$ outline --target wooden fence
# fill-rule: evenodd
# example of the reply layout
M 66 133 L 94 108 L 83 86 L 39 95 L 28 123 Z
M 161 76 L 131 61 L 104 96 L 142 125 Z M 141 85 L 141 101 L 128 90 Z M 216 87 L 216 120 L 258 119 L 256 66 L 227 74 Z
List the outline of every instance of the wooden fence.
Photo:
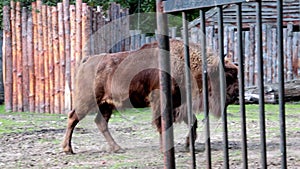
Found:
M 297 26 L 292 24 L 293 23 L 288 23 L 286 29 L 285 27 L 283 31 L 284 41 L 284 51 L 285 63 L 284 61 L 285 68 L 284 72 L 286 81 L 293 80 L 299 78 L 300 74 L 300 34 L 299 30 L 297 31 Z M 267 24 L 263 24 L 262 26 L 263 38 L 263 45 L 264 79 L 265 83 L 278 83 L 278 69 L 277 46 L 277 30 L 272 26 Z M 253 86 L 257 85 L 258 71 L 257 65 L 256 30 L 256 26 L 251 24 L 249 30 L 243 31 L 243 48 L 245 59 L 245 86 Z M 225 30 L 224 35 L 224 50 L 228 57 L 231 57 L 234 62 L 239 62 L 236 54 L 237 48 L 237 36 L 235 27 L 228 26 L 223 29 Z M 217 30 L 213 26 L 209 26 L 206 31 L 207 35 L 207 44 L 212 47 L 214 51 L 218 51 L 218 39 Z M 200 42 L 199 32 L 199 28 L 195 27 L 191 29 L 191 40 L 195 42 Z
M 81 60 L 82 56 L 107 52 L 115 52 L 129 50 L 130 46 L 128 39 L 123 37 L 129 36 L 129 22 L 127 21 L 128 9 L 121 9 L 119 4 L 112 3 L 107 11 L 103 11 L 101 7 L 91 8 L 81 0 L 77 0 L 76 5 L 70 5 L 69 0 L 65 0 L 55 6 L 49 6 L 42 4 L 42 0 L 38 0 L 32 3 L 32 10 L 21 6 L 20 2 L 11 1 L 10 6 L 3 6 L 3 32 L 4 36 L 3 41 L 3 65 L 5 88 L 5 106 L 7 111 L 21 111 L 59 113 L 64 113 L 70 110 L 72 105 L 73 77 L 77 63 Z

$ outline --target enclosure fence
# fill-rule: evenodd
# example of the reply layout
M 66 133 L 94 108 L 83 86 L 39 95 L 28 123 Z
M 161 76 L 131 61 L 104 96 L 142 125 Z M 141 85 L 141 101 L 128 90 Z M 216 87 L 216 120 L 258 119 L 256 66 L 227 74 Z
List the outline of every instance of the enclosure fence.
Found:
M 22 7 L 20 2 L 11 1 L 10 6 L 3 6 L 3 31 L 4 35 L 3 42 L 3 65 L 5 88 L 5 106 L 7 111 L 20 111 L 59 113 L 64 113 L 72 108 L 72 102 L 73 80 L 76 66 L 84 56 L 108 52 L 117 52 L 131 49 L 128 39 L 123 38 L 120 42 L 117 38 L 121 34 L 129 34 L 129 22 L 125 19 L 128 14 L 128 9 L 122 9 L 119 4 L 112 3 L 106 12 L 101 7 L 93 8 L 82 2 L 82 0 L 77 0 L 75 5 L 70 5 L 69 0 L 65 0 L 55 6 L 50 6 L 43 4 L 41 0 L 32 3 L 31 10 L 26 7 Z M 92 36 L 95 34 L 100 34 L 97 36 Z

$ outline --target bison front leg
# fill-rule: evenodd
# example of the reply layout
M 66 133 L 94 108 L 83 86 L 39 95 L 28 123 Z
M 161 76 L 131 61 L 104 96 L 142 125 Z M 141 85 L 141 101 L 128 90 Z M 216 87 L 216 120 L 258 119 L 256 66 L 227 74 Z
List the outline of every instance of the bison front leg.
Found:
M 113 152 L 122 152 L 124 151 L 115 141 L 111 135 L 110 131 L 108 129 L 108 122 L 112 113 L 112 105 L 109 105 L 105 103 L 105 104 L 99 106 L 100 110 L 100 111 L 97 115 L 95 119 L 95 123 L 96 123 L 98 128 L 105 138 L 108 143 L 110 147 L 110 151 Z
M 189 131 L 192 132 L 193 136 L 193 143 L 194 145 L 196 138 L 197 140 L 197 130 L 196 132 L 197 126 L 197 119 L 195 115 L 195 114 L 192 115 L 193 119 L 193 123 L 192 126 L 187 126 L 189 127 Z M 188 148 L 190 145 L 190 132 L 186 138 L 186 147 Z M 183 119 L 186 124 L 188 125 L 188 116 L 186 111 L 184 114 L 184 115 Z
M 63 147 L 63 151 L 67 154 L 74 154 L 74 152 L 73 152 L 71 144 L 72 134 L 76 125 L 78 124 L 79 120 L 79 119 L 76 113 L 75 114 L 75 110 L 71 110 L 73 111 L 69 112 L 68 117 L 68 122 L 66 131 L 64 139 L 62 146 Z

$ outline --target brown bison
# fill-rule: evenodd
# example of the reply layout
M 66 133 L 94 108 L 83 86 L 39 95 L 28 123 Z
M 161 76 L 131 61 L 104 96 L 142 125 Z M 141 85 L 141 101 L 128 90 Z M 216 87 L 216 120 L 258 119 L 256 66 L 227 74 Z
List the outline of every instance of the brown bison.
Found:
M 108 129 L 108 123 L 113 111 L 126 107 L 144 107 L 151 106 L 153 114 L 153 122 L 161 135 L 160 101 L 159 90 L 160 86 L 159 79 L 159 73 L 164 73 L 171 77 L 172 81 L 171 94 L 172 92 L 174 122 L 179 122 L 183 121 L 187 124 L 187 117 L 185 100 L 184 69 L 184 45 L 182 41 L 176 40 L 170 40 L 171 72 L 158 69 L 158 43 L 147 44 L 135 51 L 115 53 L 113 54 L 103 54 L 85 58 L 78 68 L 75 81 L 75 96 L 74 109 L 68 114 L 68 123 L 64 141 L 63 142 L 63 150 L 67 153 L 73 153 L 71 145 L 71 139 L 73 131 L 78 122 L 82 119 L 90 112 L 98 112 L 95 121 L 99 129 L 104 136 L 113 152 L 121 150 L 120 146 L 115 142 Z M 225 59 L 225 74 L 227 86 L 226 105 L 220 105 L 219 67 L 218 57 L 214 56 L 213 52 L 208 52 L 209 95 L 210 113 L 218 117 L 220 116 L 220 110 L 235 100 L 238 93 L 237 68 L 231 61 Z M 201 109 L 202 105 L 202 73 L 201 66 L 202 64 L 200 46 L 195 44 L 189 44 L 192 81 L 192 93 L 195 100 L 194 105 L 195 109 Z M 198 121 L 194 121 L 195 128 Z

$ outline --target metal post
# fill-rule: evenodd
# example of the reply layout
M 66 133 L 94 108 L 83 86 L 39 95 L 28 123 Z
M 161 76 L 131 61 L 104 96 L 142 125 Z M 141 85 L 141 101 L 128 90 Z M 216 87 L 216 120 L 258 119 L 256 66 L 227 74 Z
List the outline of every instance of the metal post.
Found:
M 195 119 L 193 118 L 192 105 L 191 86 L 190 68 L 190 64 L 189 45 L 188 28 L 186 14 L 185 12 L 182 12 L 183 31 L 183 35 L 185 60 L 185 74 L 186 98 L 187 106 L 188 120 L 188 124 L 190 132 L 189 136 L 190 138 L 190 152 L 192 156 L 192 161 L 191 168 L 196 168 L 195 152 L 194 141 L 194 135 L 193 131 L 195 131 L 194 126 Z
M 277 18 L 278 16 L 277 22 L 278 42 L 278 52 L 277 50 L 279 60 L 277 61 L 279 62 L 278 69 L 278 74 L 279 88 L 278 86 L 279 92 L 279 104 L 280 132 L 281 136 L 280 137 L 281 161 L 281 168 L 283 169 L 287 168 L 287 162 L 286 157 L 287 159 L 286 144 L 286 134 L 285 113 L 284 88 L 284 64 L 283 45 L 283 23 L 282 25 L 283 18 L 283 14 L 282 0 L 277 0 Z
M 221 106 L 222 115 L 223 125 L 223 141 L 224 147 L 223 145 L 224 161 L 224 168 L 227 169 L 229 168 L 229 159 L 228 136 L 227 117 L 227 111 L 225 107 L 226 97 L 226 81 L 224 75 L 224 42 L 223 37 L 224 39 L 223 20 L 223 8 L 222 6 L 218 6 L 218 28 L 219 44 L 219 48 L 220 68 L 219 72 L 220 84 L 220 92 L 221 96 L 220 100 Z
M 261 19 L 262 21 L 261 10 L 261 1 L 257 1 L 256 4 L 256 13 L 257 21 L 256 19 L 257 33 L 257 44 L 258 72 L 258 80 L 259 96 L 259 100 L 260 120 L 260 134 L 261 154 L 261 164 L 262 168 L 267 168 L 267 164 L 266 147 L 266 141 L 265 122 L 265 112 L 264 91 L 264 87 L 263 68 L 263 64 L 262 45 L 262 24 Z
M 208 82 L 207 63 L 206 44 L 206 40 L 205 13 L 204 9 L 200 9 L 201 28 L 202 34 L 201 40 L 202 60 L 202 67 L 203 77 L 202 75 L 203 83 L 203 109 L 205 114 L 206 126 L 205 124 L 206 136 L 206 141 L 205 146 L 206 152 L 207 166 L 206 168 L 210 169 L 211 167 L 211 154 L 210 135 L 209 111 L 208 92 Z
M 163 74 L 160 70 L 160 96 L 161 106 L 162 138 L 162 142 L 164 157 L 164 169 L 171 169 L 175 168 L 174 144 L 173 135 L 173 129 L 172 125 L 173 121 L 171 91 L 171 77 L 167 74 L 171 72 L 170 63 L 170 56 L 169 52 L 170 50 L 168 34 L 168 22 L 167 15 L 163 13 L 163 4 L 162 0 L 156 0 L 156 8 L 157 26 L 157 30 L 158 34 L 157 34 L 159 50 L 159 69 L 168 72 Z
M 242 10 L 242 4 L 240 3 L 237 4 L 237 34 L 238 48 L 237 53 L 239 60 L 239 99 L 241 118 L 241 124 L 242 144 L 242 152 L 243 164 L 243 168 L 246 169 L 248 168 L 247 147 L 247 140 L 246 121 L 246 116 L 244 94 L 245 93 L 244 86 L 244 59 L 243 50 L 242 31 L 242 13 L 241 8 Z

